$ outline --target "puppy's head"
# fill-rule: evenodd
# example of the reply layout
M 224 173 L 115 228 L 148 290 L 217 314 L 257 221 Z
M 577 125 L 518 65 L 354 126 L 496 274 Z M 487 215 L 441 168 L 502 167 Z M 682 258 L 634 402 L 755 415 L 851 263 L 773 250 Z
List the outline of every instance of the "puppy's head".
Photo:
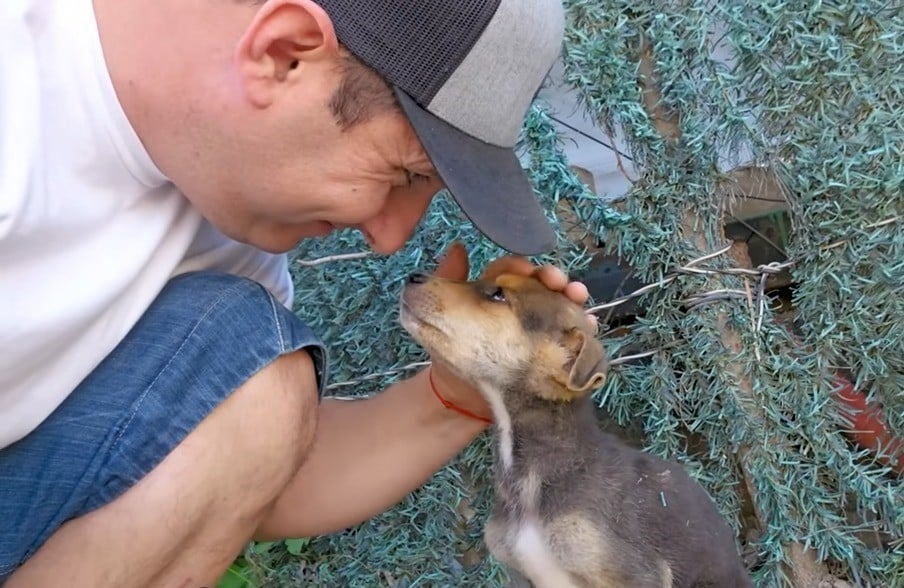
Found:
M 525 391 L 549 400 L 571 401 L 605 382 L 607 364 L 604 351 L 581 307 L 567 299 L 563 294 L 551 291 L 534 278 L 514 275 L 502 275 L 491 281 L 454 281 L 416 274 L 410 278 L 402 293 L 400 318 L 403 326 L 435 359 L 450 366 L 461 377 L 479 389 L 487 385 L 503 391 Z

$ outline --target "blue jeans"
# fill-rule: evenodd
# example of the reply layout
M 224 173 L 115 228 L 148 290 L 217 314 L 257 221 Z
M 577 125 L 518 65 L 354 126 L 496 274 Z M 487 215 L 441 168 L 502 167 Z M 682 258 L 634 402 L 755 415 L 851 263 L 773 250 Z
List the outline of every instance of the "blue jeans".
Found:
M 305 348 L 313 358 L 321 393 L 327 376 L 327 351 L 316 335 L 262 286 L 250 280 L 220 273 L 196 272 L 171 279 L 147 312 L 118 346 L 39 427 L 20 441 L 0 450 L 0 583 L 25 561 L 65 522 L 103 506 L 127 491 L 160 463 L 211 411 L 255 373 L 281 355 Z

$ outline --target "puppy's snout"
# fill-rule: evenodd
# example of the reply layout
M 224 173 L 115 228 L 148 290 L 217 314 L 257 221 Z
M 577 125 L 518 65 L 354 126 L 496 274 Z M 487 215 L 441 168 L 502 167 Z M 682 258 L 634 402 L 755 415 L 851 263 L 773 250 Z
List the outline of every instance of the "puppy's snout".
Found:
M 420 284 L 428 282 L 428 275 L 421 273 L 412 273 L 408 278 L 408 283 Z

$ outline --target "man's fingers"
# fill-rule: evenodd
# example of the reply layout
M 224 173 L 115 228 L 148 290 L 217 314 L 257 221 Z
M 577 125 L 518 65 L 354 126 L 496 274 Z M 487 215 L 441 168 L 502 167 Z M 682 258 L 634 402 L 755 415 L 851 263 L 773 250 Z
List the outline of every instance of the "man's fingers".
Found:
M 517 256 L 505 256 L 491 261 L 486 267 L 483 273 L 482 277 L 486 279 L 491 280 L 502 274 L 530 275 L 536 267 L 525 258 Z
M 488 264 L 482 276 L 490 280 L 502 274 L 507 273 L 522 275 L 534 275 L 548 288 L 554 291 L 562 292 L 575 303 L 584 305 L 590 296 L 584 283 L 569 281 L 568 277 L 561 269 L 551 265 L 537 266 L 533 265 L 525 257 L 507 256 L 495 260 Z
M 570 299 L 576 303 L 582 305 L 586 303 L 589 298 L 589 293 L 585 283 L 575 281 L 567 283 L 564 289 L 564 294 Z
M 492 280 L 502 274 L 534 275 L 549 289 L 564 293 L 569 299 L 578 304 L 582 305 L 586 303 L 589 297 L 587 287 L 581 282 L 569 281 L 568 277 L 561 269 L 551 265 L 535 266 L 523 256 L 504 256 L 491 261 L 486 267 L 481 276 L 485 279 Z M 455 242 L 449 248 L 445 256 L 439 264 L 435 272 L 436 276 L 445 278 L 462 280 L 467 279 L 468 271 L 468 259 L 466 251 L 461 243 Z
M 533 264 L 524 257 L 514 256 L 507 256 L 496 259 L 489 263 L 483 273 L 483 278 L 492 279 L 502 274 L 533 275 L 540 279 L 546 287 L 556 291 L 562 291 L 568 283 L 567 277 L 562 270 L 551 265 L 537 266 Z
M 562 270 L 556 267 L 548 265 L 545 265 L 535 269 L 534 274 L 547 288 L 556 291 L 565 291 L 569 284 L 568 278 Z
M 599 329 L 599 322 L 597 317 L 593 314 L 587 313 L 586 315 L 588 323 L 594 332 L 598 333 Z
M 587 287 L 582 282 L 570 281 L 567 275 L 559 268 L 547 265 L 536 269 L 535 274 L 549 289 L 562 292 L 571 300 L 576 303 L 583 305 L 589 299 L 589 293 Z

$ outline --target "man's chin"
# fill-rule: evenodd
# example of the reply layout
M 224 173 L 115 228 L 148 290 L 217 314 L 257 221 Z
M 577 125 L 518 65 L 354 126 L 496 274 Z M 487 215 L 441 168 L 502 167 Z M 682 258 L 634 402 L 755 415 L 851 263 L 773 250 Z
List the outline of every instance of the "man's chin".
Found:
M 371 251 L 379 255 L 389 255 L 395 253 L 404 246 L 406 242 L 396 243 L 375 239 L 372 234 L 359 227 L 343 226 L 337 226 L 331 223 L 323 221 L 313 221 L 300 226 L 294 226 L 291 231 L 277 234 L 275 231 L 264 234 L 262 238 L 248 241 L 253 245 L 264 251 L 271 253 L 283 253 L 293 250 L 300 242 L 310 238 L 324 238 L 339 230 L 354 228 L 361 232 L 362 237 Z
M 397 236 L 388 236 L 384 234 L 378 239 L 371 234 L 362 230 L 363 237 L 370 249 L 378 255 L 391 255 L 396 253 L 406 246 L 411 235 L 401 238 Z
M 266 252 L 277 254 L 289 252 L 304 240 L 312 238 L 322 238 L 331 234 L 336 229 L 331 223 L 318 221 L 306 223 L 301 226 L 294 226 L 289 229 L 280 232 L 274 231 L 263 234 L 260 239 L 252 239 L 249 243 Z
M 300 241 L 287 246 L 274 244 L 270 243 L 251 243 L 252 246 L 264 252 L 276 255 L 284 254 L 289 252 L 297 246 Z
M 267 253 L 274 254 L 284 254 L 289 252 L 296 248 L 299 244 L 309 237 L 304 237 L 297 238 L 275 238 L 271 237 L 267 239 L 252 239 L 244 242 L 248 245 Z
M 336 226 L 331 223 L 323 221 L 314 221 L 316 222 L 307 223 L 305 227 L 305 232 L 300 239 L 316 237 L 324 237 L 329 235 L 336 230 Z

